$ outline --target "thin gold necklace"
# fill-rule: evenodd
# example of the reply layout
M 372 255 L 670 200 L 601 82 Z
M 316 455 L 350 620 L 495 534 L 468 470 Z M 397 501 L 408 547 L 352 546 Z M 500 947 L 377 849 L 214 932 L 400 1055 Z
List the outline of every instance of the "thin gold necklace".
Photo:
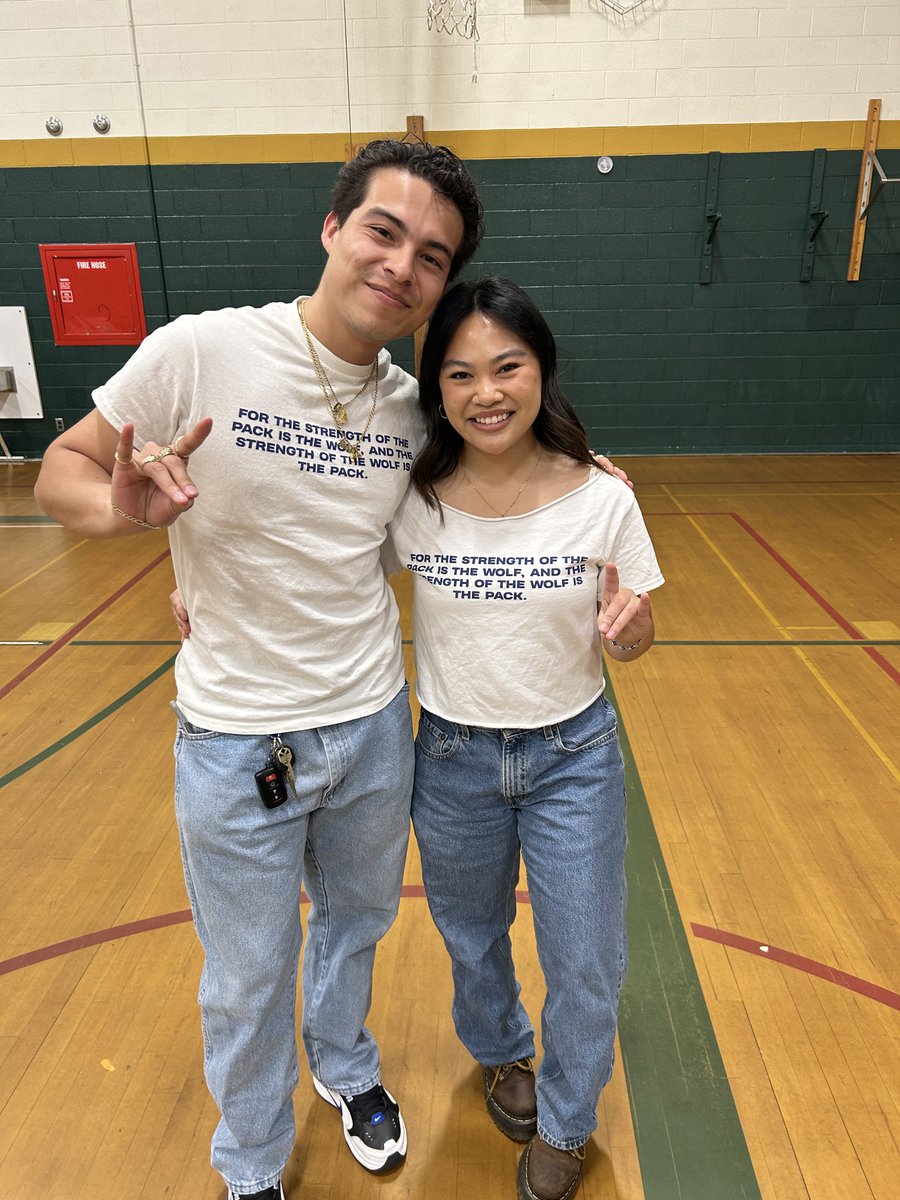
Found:
M 484 503 L 488 507 L 499 517 L 505 517 L 521 496 L 526 486 L 534 475 L 543 457 L 543 450 L 541 446 L 537 460 L 526 478 L 519 488 L 509 505 L 501 512 L 483 495 L 460 462 L 460 468 L 464 477 L 472 489 Z
M 368 418 L 357 443 L 350 442 L 343 430 L 348 418 L 346 406 L 338 401 L 333 388 L 316 351 L 306 323 L 304 309 L 306 300 L 298 301 L 298 307 L 301 324 L 315 372 L 330 412 L 340 432 L 338 443 L 340 449 L 351 456 L 356 464 L 363 458 L 361 445 L 367 434 L 373 420 L 378 398 L 378 371 L 379 355 L 376 354 L 371 370 L 362 386 L 348 403 L 352 403 L 364 393 L 374 378 L 373 399 Z

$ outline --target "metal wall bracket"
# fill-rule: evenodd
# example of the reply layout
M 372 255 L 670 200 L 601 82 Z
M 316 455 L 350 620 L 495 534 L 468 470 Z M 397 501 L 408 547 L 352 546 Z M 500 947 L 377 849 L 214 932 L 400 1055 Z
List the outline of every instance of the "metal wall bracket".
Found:
M 817 238 L 828 216 L 828 212 L 821 207 L 827 151 L 822 148 L 815 150 L 809 198 L 808 215 L 805 247 L 803 252 L 800 276 L 800 281 L 808 281 L 812 280 Z
M 700 284 L 707 284 L 711 283 L 711 274 L 714 240 L 722 215 L 718 210 L 718 193 L 721 164 L 721 152 L 711 152 L 708 157 L 708 171 L 705 214 L 707 225 L 706 235 L 702 255 Z
M 885 185 L 900 182 L 900 178 L 894 177 L 887 177 L 874 151 L 867 151 L 866 160 L 858 220 L 863 221 Z M 873 190 L 872 186 L 873 172 L 878 174 L 879 180 Z

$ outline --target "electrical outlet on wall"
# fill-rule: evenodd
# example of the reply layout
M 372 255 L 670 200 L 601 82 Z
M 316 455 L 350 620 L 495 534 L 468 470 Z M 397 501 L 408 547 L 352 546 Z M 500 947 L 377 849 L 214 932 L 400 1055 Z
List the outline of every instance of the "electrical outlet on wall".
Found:
M 63 432 L 65 429 L 65 423 L 63 417 L 56 417 L 55 420 L 55 428 L 57 432 Z

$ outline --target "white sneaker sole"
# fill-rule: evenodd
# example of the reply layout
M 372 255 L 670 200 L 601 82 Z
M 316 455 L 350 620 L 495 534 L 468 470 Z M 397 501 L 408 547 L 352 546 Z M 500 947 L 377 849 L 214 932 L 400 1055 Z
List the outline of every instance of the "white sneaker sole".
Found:
M 350 1135 L 352 1118 L 340 1094 L 328 1088 L 313 1075 L 314 1088 L 318 1095 L 341 1113 L 345 1141 L 352 1155 L 364 1168 L 373 1173 L 384 1173 L 395 1169 L 403 1163 L 407 1150 L 407 1133 L 402 1114 L 398 1113 L 400 1128 L 400 1138 L 381 1151 L 372 1150 Z M 394 1097 L 385 1089 L 387 1095 L 393 1101 Z

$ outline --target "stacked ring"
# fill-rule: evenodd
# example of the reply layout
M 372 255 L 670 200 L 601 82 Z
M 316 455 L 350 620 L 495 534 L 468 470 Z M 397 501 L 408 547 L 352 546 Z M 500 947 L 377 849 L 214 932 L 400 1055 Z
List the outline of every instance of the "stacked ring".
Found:
M 148 455 L 141 460 L 141 465 L 145 466 L 152 462 L 159 462 L 166 457 L 172 455 L 176 456 L 186 462 L 189 456 L 184 454 L 177 449 L 177 442 L 181 437 L 175 439 L 175 444 L 165 444 L 157 453 Z M 118 461 L 123 462 L 116 455 Z

